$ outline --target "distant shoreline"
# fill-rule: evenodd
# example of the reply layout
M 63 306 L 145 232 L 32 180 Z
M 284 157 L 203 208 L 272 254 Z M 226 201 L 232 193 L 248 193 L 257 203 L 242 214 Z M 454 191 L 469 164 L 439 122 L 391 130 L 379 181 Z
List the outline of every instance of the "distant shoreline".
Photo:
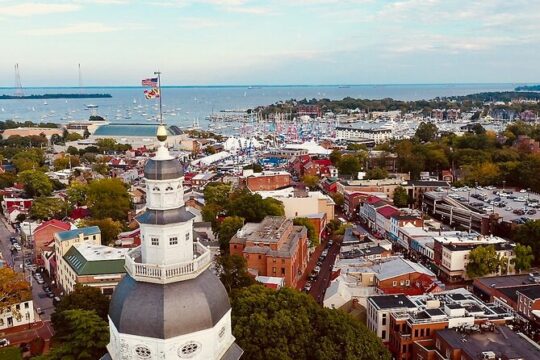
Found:
M 112 98 L 112 94 L 43 94 L 39 95 L 25 95 L 21 96 L 11 95 L 0 95 L 0 100 L 25 100 L 48 99 L 77 99 L 100 98 Z
M 524 86 L 536 84 L 537 83 L 526 83 L 516 82 L 498 83 L 493 83 L 403 83 L 371 84 L 350 84 L 346 83 L 340 84 L 339 83 L 333 84 L 241 84 L 237 85 L 229 84 L 201 85 L 162 85 L 162 88 L 178 88 L 182 89 L 203 88 L 244 88 L 248 89 L 269 88 L 294 88 L 335 87 L 398 87 L 421 86 L 445 86 L 450 87 L 468 85 L 472 86 L 479 85 L 501 85 Z M 81 89 L 141 89 L 145 87 L 138 85 L 105 85 L 101 86 L 86 86 Z M 28 86 L 23 89 L 80 89 L 82 88 L 75 86 Z M 0 87 L 0 90 L 17 90 L 13 87 Z

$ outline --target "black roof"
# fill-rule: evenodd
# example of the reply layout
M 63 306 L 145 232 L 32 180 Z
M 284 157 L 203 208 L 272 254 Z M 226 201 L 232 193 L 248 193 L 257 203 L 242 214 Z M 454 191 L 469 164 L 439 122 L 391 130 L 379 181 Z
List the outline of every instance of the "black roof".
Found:
M 439 316 L 444 315 L 444 313 L 441 309 L 437 308 L 435 309 L 426 309 L 425 311 L 428 315 L 433 316 Z
M 448 182 L 446 181 L 442 181 L 422 180 L 411 180 L 407 182 L 407 185 L 411 186 L 432 187 L 446 187 L 450 186 Z
M 398 294 L 396 295 L 386 295 L 372 296 L 369 298 L 372 302 L 376 304 L 379 309 L 402 308 L 414 308 L 415 306 L 409 298 L 403 294 Z
M 533 300 L 538 299 L 540 298 L 540 288 L 539 286 L 535 286 L 530 288 L 522 290 L 519 290 L 519 292 L 526 296 L 528 298 Z
M 540 289 L 540 284 L 534 284 L 536 285 L 527 284 L 529 285 L 516 286 L 514 287 L 502 288 L 496 289 L 510 299 L 515 302 L 517 302 L 518 298 L 518 296 L 517 292 L 519 291 L 521 292 L 530 288 L 535 287 L 539 287 Z
M 148 209 L 142 214 L 136 217 L 136 219 L 139 223 L 159 225 L 172 224 L 176 223 L 185 222 L 195 218 L 195 215 L 190 212 L 184 207 L 177 208 L 168 210 L 154 210 Z

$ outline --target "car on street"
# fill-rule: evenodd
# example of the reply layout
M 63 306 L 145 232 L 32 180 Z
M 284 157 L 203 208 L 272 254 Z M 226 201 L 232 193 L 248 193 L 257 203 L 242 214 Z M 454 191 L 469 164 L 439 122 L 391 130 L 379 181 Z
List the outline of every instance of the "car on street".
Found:
M 36 278 L 36 282 L 41 285 L 44 284 L 44 280 L 42 278 L 38 278 L 37 280 Z
M 53 303 L 54 305 L 58 304 L 61 300 L 58 296 L 55 296 L 53 299 Z
M 43 309 L 42 311 L 42 308 L 38 307 L 37 309 L 36 307 L 36 312 L 40 315 L 44 314 L 45 313 Z
M 318 274 L 321 270 L 321 267 L 320 266 L 316 266 L 313 271 L 314 271 Z
M 0 347 L 6 347 L 10 345 L 10 341 L 8 340 L 9 339 L 4 338 L 0 339 Z
M 56 297 L 55 296 L 55 295 L 54 293 L 49 291 L 49 292 L 46 293 L 47 297 L 52 298 Z
M 312 284 L 309 282 L 307 282 L 304 287 L 304 291 L 307 292 L 309 292 L 311 290 Z
M 333 240 L 329 240 L 328 243 L 328 245 L 332 246 L 333 244 Z

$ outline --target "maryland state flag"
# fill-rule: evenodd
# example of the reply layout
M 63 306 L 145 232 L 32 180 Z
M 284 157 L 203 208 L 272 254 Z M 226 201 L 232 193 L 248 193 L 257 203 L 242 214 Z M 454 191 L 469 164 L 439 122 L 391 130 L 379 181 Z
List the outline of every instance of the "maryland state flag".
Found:
M 160 96 L 160 92 L 158 88 L 153 88 L 151 89 L 145 90 L 144 93 L 146 99 L 152 99 L 159 98 Z

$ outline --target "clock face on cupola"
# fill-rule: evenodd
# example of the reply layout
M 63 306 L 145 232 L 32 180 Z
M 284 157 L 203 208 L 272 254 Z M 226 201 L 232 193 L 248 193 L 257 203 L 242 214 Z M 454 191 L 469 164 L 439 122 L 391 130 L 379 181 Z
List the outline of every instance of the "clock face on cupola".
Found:
M 156 359 L 238 360 L 243 352 L 235 343 L 231 330 L 231 309 L 226 291 L 218 278 L 208 269 L 211 262 L 210 250 L 192 238 L 194 215 L 186 208 L 183 198 L 183 168 L 181 163 L 170 154 L 166 146 L 167 132 L 165 125 L 160 125 L 156 135 L 160 143 L 154 157 L 150 158 L 144 168 L 147 196 L 146 210 L 136 217 L 141 233 L 141 245 L 131 250 L 126 257 L 126 275 L 116 288 L 112 297 L 109 311 L 110 341 L 107 354 L 103 359 L 121 360 L 128 359 Z

